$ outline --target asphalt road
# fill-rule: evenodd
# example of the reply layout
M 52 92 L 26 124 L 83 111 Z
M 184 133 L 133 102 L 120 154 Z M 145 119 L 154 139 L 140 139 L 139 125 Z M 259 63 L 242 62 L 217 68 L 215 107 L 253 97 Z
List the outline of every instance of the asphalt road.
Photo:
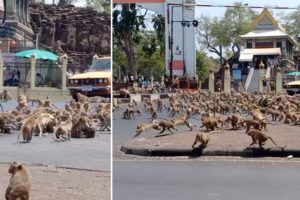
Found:
M 121 109 L 118 110 L 113 113 L 113 159 L 116 160 L 120 159 L 122 160 L 125 158 L 132 158 L 133 156 L 124 155 L 122 152 L 120 152 L 121 145 L 125 144 L 131 140 L 135 134 L 136 132 L 136 127 L 138 123 L 144 122 L 151 122 L 150 115 L 149 113 L 144 113 L 141 115 L 136 115 L 135 119 L 122 119 L 121 112 L 126 108 L 126 104 L 123 104 Z M 141 138 L 152 137 L 156 136 L 159 132 L 160 131 L 152 129 L 142 134 L 137 138 Z M 158 112 L 159 119 L 157 120 L 169 119 L 168 113 L 164 111 L 165 112 L 159 113 Z M 200 121 L 192 118 L 189 121 L 195 125 L 197 125 L 196 130 L 199 130 Z M 185 126 L 178 126 L 178 131 L 174 132 L 186 131 L 190 129 Z M 143 111 L 143 108 L 140 106 L 139 108 Z M 167 134 L 170 132 L 166 131 L 164 132 Z M 194 118 L 198 117 L 200 116 L 194 116 L 196 117 Z
M 218 199 L 219 200 L 236 200 L 240 199 L 247 200 L 255 200 L 270 199 L 274 200 L 291 199 L 298 199 L 300 194 L 300 187 L 299 182 L 300 176 L 299 172 L 300 162 L 254 161 L 190 161 L 114 161 L 113 192 L 113 200 L 180 200 L 184 199 L 191 200 L 197 199 L 206 200 Z
M 52 135 L 40 137 L 34 137 L 30 143 L 24 144 L 17 144 L 16 142 L 19 131 L 12 131 L 12 134 L 0 134 L 0 162 L 10 162 L 14 160 L 17 160 L 24 163 L 33 164 L 42 164 L 53 165 L 58 167 L 62 167 L 106 171 L 110 171 L 111 167 L 111 135 L 107 133 L 96 133 L 96 137 L 94 138 L 71 139 L 71 141 L 63 142 L 53 142 Z M 6 103 L 2 103 L 5 110 L 10 110 L 16 107 L 16 102 L 10 102 Z M 65 103 L 55 103 L 56 107 L 63 108 Z

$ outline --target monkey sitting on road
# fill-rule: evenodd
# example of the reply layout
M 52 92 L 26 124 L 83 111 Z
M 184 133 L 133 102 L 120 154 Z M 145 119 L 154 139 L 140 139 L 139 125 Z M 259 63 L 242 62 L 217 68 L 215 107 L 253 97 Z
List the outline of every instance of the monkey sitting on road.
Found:
M 192 148 L 194 149 L 196 144 L 197 144 L 198 141 L 200 143 L 200 147 L 206 147 L 208 143 L 210 140 L 210 138 L 208 134 L 206 133 L 202 133 L 200 134 L 196 134 L 194 144 L 193 142 Z
M 276 147 L 281 148 L 283 151 L 285 147 L 286 149 L 286 146 L 280 147 L 282 146 L 280 146 L 276 143 L 275 142 L 270 136 L 268 136 L 261 131 L 257 129 L 250 129 L 247 134 L 252 137 L 252 143 L 248 146 L 252 146 L 256 144 L 257 144 L 257 140 L 260 148 L 261 149 L 263 149 L 263 146 L 268 139 L 270 139 Z
M 21 164 L 15 161 L 10 165 L 8 172 L 12 174 L 10 179 L 9 184 L 6 190 L 5 197 L 6 200 L 29 200 L 29 195 L 31 187 L 28 174 L 26 168 Z
M 70 142 L 71 135 L 72 125 L 73 127 L 72 117 L 70 113 L 68 116 L 68 119 L 66 121 L 62 121 L 58 127 L 56 127 L 53 133 L 53 138 L 56 142 L 57 141 L 64 140 L 62 141 L 69 140 Z
M 12 97 L 10 93 L 6 90 L 4 90 L 2 94 L 0 96 L 2 101 L 6 102 L 13 99 L 12 98 Z

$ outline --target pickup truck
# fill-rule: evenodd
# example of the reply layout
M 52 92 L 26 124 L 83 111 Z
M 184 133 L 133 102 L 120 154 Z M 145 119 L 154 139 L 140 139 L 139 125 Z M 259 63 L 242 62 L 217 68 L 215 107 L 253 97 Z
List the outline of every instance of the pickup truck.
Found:
M 93 61 L 93 63 L 87 72 L 76 74 L 72 76 L 69 77 L 68 82 L 68 88 L 70 92 L 74 99 L 77 99 L 76 95 L 77 93 L 81 93 L 89 97 L 98 96 L 110 97 L 111 95 L 111 57 L 103 57 Z

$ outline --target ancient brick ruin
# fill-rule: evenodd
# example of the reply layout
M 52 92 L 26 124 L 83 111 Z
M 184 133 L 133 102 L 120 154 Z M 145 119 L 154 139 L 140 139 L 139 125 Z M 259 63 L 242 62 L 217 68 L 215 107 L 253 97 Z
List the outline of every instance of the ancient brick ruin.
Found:
M 35 34 L 35 36 L 38 35 L 40 46 L 42 48 L 53 50 L 59 54 L 67 53 L 70 57 L 68 66 L 73 70 L 77 69 L 84 70 L 92 60 L 92 56 L 96 53 L 99 55 L 110 55 L 110 41 L 111 37 L 110 22 L 110 15 L 105 13 L 101 13 L 94 11 L 90 8 L 83 8 L 75 7 L 72 5 L 64 6 L 60 6 L 37 3 L 30 3 L 30 16 L 31 20 L 30 24 Z

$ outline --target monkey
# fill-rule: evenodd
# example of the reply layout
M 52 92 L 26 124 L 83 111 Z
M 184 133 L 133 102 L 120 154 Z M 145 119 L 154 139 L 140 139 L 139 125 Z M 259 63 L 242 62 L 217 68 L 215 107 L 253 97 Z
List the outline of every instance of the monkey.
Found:
M 18 98 L 18 106 L 16 108 L 17 111 L 19 111 L 26 107 L 28 107 L 27 98 L 25 95 L 19 95 Z
M 297 115 L 293 112 L 287 111 L 289 112 L 284 112 L 285 117 L 284 122 L 285 123 L 291 123 L 289 122 L 293 123 L 294 121 L 294 124 L 297 120 Z
M 74 138 L 82 138 L 80 137 L 85 136 L 88 138 L 94 138 L 95 136 L 95 125 L 93 121 L 87 116 L 80 116 L 73 124 L 71 131 L 71 137 Z
M 178 129 L 175 128 L 175 124 L 170 121 L 164 120 L 166 121 L 161 121 L 159 122 L 159 126 L 163 128 L 162 129 L 160 133 L 159 134 L 163 133 L 166 129 L 172 133 L 173 134 L 175 133 L 170 129 L 173 129 L 177 131 Z
M 89 97 L 86 96 L 80 93 L 78 93 L 76 94 L 78 101 L 78 102 L 82 103 L 80 104 L 89 103 L 89 99 L 90 101 Z
M 0 132 L 3 133 L 10 133 L 11 128 L 10 127 L 6 125 L 6 116 L 2 116 L 4 117 L 0 117 Z
M 258 121 L 262 120 L 266 119 L 265 118 L 262 113 L 258 110 L 254 109 L 253 109 L 249 112 L 252 114 L 253 118 L 253 120 L 258 120 Z
M 205 133 L 200 133 L 202 134 L 196 134 L 194 144 L 193 142 L 192 148 L 194 149 L 196 144 L 198 143 L 196 142 L 199 142 L 201 147 L 206 147 L 208 143 L 210 140 L 210 139 L 209 135 Z
M 12 98 L 11 94 L 8 94 L 10 93 L 6 90 L 5 89 L 1 95 L 1 100 L 5 102 L 10 101 L 8 100 L 12 100 Z
M 207 118 L 202 118 L 202 124 L 201 128 L 204 127 L 206 127 L 207 132 L 208 131 L 212 130 L 213 131 L 216 129 L 214 128 L 219 128 L 218 125 L 218 121 L 213 117 L 205 117 Z
M 246 124 L 246 132 L 244 133 L 247 133 L 250 129 L 252 127 L 255 129 L 262 130 L 261 127 L 261 123 L 260 121 L 248 119 L 249 120 L 243 120 L 243 124 Z M 265 125 L 265 129 L 266 127 L 266 123 L 264 123 Z
M 155 111 L 154 110 L 151 114 L 152 121 L 157 119 L 158 115 L 157 117 L 157 112 Z
M 258 121 L 256 120 L 251 119 L 247 119 L 243 121 L 243 124 L 246 124 L 246 132 L 244 133 L 247 133 L 252 126 L 255 129 L 262 130 L 263 128 L 266 132 L 267 128 L 267 123 L 263 120 Z
M 70 142 L 71 134 L 71 130 L 73 125 L 72 121 L 72 117 L 69 113 L 68 119 L 65 121 L 61 122 L 61 124 L 56 128 L 55 129 L 53 135 L 55 137 L 53 137 L 55 141 L 59 141 L 59 139 L 69 140 Z
M 110 112 L 104 111 L 102 111 L 97 114 L 97 118 L 98 118 L 100 123 L 99 124 L 100 128 L 98 129 L 101 131 L 106 131 L 104 130 L 110 131 L 111 125 L 111 123 Z
M 158 99 L 157 102 L 157 110 L 158 112 L 162 112 L 163 107 L 163 103 L 161 99 Z
M 11 175 L 11 177 L 8 186 L 6 190 L 5 197 L 6 200 L 29 200 L 29 196 L 31 188 L 31 184 L 29 178 L 28 173 L 25 167 L 21 164 L 15 161 L 11 163 L 11 164 L 8 171 Z
M 270 139 L 276 147 L 281 148 L 279 149 L 285 150 L 283 149 L 287 147 L 285 146 L 281 147 L 276 143 L 275 142 L 270 136 L 268 136 L 261 131 L 257 129 L 250 129 L 247 134 L 252 137 L 252 143 L 248 146 L 254 146 L 252 145 L 257 144 L 257 140 L 258 141 L 260 149 L 263 149 L 263 146 L 268 139 Z
M 266 114 L 270 114 L 272 118 L 272 121 L 276 121 L 279 116 L 279 121 L 281 121 L 283 117 L 282 113 L 278 110 L 271 109 L 267 109 L 266 112 Z
M 134 137 L 138 137 L 141 133 L 145 132 L 150 129 L 152 128 L 156 130 L 161 130 L 159 123 L 155 120 L 151 123 L 142 123 L 138 124 L 136 130 L 136 135 L 135 133 Z
M 123 113 L 123 119 L 131 119 L 131 116 L 134 120 L 135 119 L 134 114 L 135 110 L 131 108 L 126 108 L 125 111 L 123 111 L 122 115 Z
M 170 120 L 173 124 L 174 122 L 174 125 L 186 125 L 189 129 L 190 127 L 190 132 L 191 130 L 192 132 L 193 128 L 194 125 L 189 122 L 188 119 L 188 115 L 184 114 L 185 115 L 182 115 L 179 117 L 174 118 Z
M 124 88 L 123 88 L 121 89 L 120 90 L 120 95 L 124 96 L 124 98 L 130 97 L 131 95 L 131 93 L 129 92 L 130 91 Z
M 242 126 L 243 126 L 243 122 L 242 124 L 243 120 L 242 117 L 241 117 L 237 115 L 231 115 L 233 116 L 228 116 L 226 122 L 230 122 L 231 120 L 232 130 L 237 130 L 238 128 L 238 124 Z

